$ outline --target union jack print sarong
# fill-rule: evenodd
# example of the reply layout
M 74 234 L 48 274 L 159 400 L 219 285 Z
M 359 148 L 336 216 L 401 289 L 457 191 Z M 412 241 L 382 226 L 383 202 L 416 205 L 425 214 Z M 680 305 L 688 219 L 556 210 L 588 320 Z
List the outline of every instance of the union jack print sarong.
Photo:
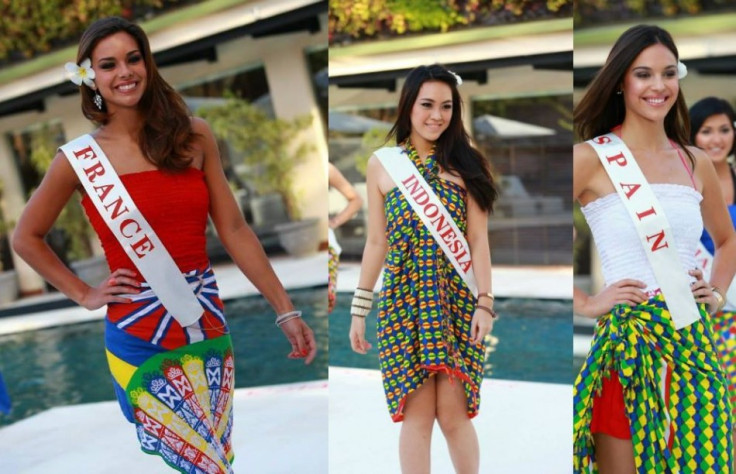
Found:
M 185 276 L 201 304 L 205 313 L 193 326 L 182 327 L 171 316 L 149 288 L 143 283 L 140 293 L 131 297 L 132 304 L 110 304 L 106 324 L 106 352 L 118 400 L 127 419 L 136 425 L 138 437 L 144 452 L 161 456 L 167 464 L 179 472 L 190 474 L 211 474 L 232 473 L 233 454 L 230 441 L 232 428 L 232 392 L 234 388 L 234 363 L 232 345 L 213 273 L 210 267 L 203 270 L 187 272 Z

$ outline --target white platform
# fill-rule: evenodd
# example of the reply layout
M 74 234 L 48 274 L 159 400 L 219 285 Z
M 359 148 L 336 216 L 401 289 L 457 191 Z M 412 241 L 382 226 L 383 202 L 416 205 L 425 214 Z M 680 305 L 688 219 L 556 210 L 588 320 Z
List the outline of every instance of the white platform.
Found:
M 0 472 L 7 474 L 167 474 L 174 472 L 159 457 L 143 453 L 139 448 L 134 426 L 125 420 L 116 402 L 97 403 L 54 408 L 0 429 Z M 233 445 L 236 458 L 233 466 L 235 473 L 278 474 L 325 474 L 327 470 L 327 430 L 328 390 L 326 381 L 311 382 L 235 390 Z
M 572 385 L 567 385 L 486 379 L 481 387 L 481 408 L 478 416 L 473 420 L 481 447 L 480 474 L 568 474 L 572 467 Z M 374 370 L 330 367 L 329 442 L 329 474 L 399 474 L 398 445 L 400 425 L 391 421 L 386 406 L 379 372 Z M 454 472 L 441 431 L 435 426 L 432 444 L 432 474 L 442 474 Z

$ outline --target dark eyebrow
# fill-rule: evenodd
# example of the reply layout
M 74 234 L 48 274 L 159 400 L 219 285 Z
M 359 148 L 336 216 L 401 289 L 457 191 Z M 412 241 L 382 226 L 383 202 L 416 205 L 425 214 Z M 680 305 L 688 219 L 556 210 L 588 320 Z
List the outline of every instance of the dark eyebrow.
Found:
M 126 56 L 129 56 L 136 53 L 140 53 L 141 52 L 137 49 L 136 49 L 127 53 Z M 105 60 L 113 60 L 116 58 L 110 57 L 104 57 L 106 58 L 102 58 L 98 59 L 98 63 Z
M 653 69 L 647 66 L 639 66 L 637 67 L 632 68 L 632 71 L 641 70 L 646 71 L 650 71 Z M 676 68 L 676 65 L 669 65 L 664 68 L 665 70 L 668 69 Z
M 433 99 L 429 98 L 419 98 L 420 101 L 426 101 L 434 103 L 435 102 Z M 452 99 L 441 102 L 444 104 L 447 103 L 452 103 Z

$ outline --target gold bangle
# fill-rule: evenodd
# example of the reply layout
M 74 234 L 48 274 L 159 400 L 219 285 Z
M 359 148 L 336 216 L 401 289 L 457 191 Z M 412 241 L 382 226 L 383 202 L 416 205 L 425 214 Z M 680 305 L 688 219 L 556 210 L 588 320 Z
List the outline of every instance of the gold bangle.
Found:
M 480 300 L 481 297 L 484 296 L 490 298 L 492 302 L 495 301 L 495 296 L 490 292 L 479 292 L 477 299 Z
M 726 301 L 726 300 L 720 288 L 716 287 L 712 287 L 711 290 L 716 296 L 717 302 L 717 307 L 713 312 L 713 313 L 717 313 L 721 311 L 725 305 Z

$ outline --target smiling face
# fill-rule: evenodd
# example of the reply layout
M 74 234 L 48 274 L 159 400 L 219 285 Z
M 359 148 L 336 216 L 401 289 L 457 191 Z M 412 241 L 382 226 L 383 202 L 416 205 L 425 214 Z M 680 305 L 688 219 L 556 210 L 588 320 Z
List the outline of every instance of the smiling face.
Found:
M 93 68 L 95 72 L 95 83 L 106 104 L 109 113 L 119 108 L 136 108 L 145 90 L 147 81 L 147 73 L 143 56 L 135 39 L 127 33 L 119 32 L 100 40 L 92 52 L 91 59 Z
M 426 81 L 421 86 L 410 114 L 411 128 L 410 138 L 415 147 L 421 141 L 434 143 L 449 126 L 453 111 L 452 94 L 451 87 L 441 81 Z
M 734 129 L 729 118 L 726 114 L 717 114 L 709 117 L 705 120 L 695 136 L 695 144 L 706 151 L 711 160 L 718 163 L 725 161 L 733 148 L 734 140 Z
M 664 121 L 665 117 L 676 101 L 679 91 L 679 80 L 677 76 L 677 60 L 674 54 L 665 46 L 661 44 L 655 44 L 644 49 L 636 58 L 625 73 L 622 88 L 627 117 L 632 114 L 650 121 Z

